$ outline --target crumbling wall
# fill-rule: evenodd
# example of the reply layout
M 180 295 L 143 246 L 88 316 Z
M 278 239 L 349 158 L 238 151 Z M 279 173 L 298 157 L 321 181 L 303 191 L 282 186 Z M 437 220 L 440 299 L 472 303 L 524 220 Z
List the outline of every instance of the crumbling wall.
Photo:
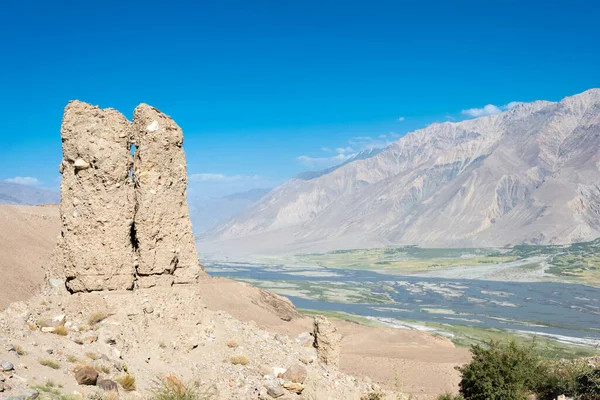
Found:
M 131 245 L 130 232 L 134 217 L 134 194 L 129 175 L 132 161 L 129 140 L 130 124 L 124 116 L 114 109 L 102 109 L 74 100 L 67 105 L 63 118 L 61 130 L 63 158 L 59 168 L 62 175 L 60 211 L 62 226 L 58 247 L 59 259 L 62 263 L 68 289 L 75 292 L 108 289 L 132 289 L 134 280 L 134 252 Z
M 72 292 L 126 289 L 195 282 L 204 272 L 198 261 L 186 199 L 187 177 L 182 131 L 170 118 L 144 103 L 135 109 L 133 125 L 115 109 L 102 109 L 74 100 L 65 109 L 61 131 L 63 154 L 60 170 L 62 175 L 60 208 L 62 227 L 55 255 L 56 269 L 65 280 L 67 289 Z M 136 146 L 134 163 L 131 154 L 131 144 Z
M 137 267 L 138 285 L 142 287 L 170 285 L 174 283 L 190 283 L 197 279 L 201 269 L 198 261 L 186 197 L 186 191 L 188 182 L 182 130 L 172 119 L 151 106 L 142 103 L 134 110 L 132 138 L 135 148 L 133 174 L 136 200 L 135 231 L 138 246 L 139 262 Z

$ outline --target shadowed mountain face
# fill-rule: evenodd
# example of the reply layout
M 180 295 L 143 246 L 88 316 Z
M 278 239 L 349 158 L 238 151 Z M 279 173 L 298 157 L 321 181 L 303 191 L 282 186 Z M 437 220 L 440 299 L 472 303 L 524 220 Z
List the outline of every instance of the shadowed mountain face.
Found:
M 33 187 L 4 181 L 0 181 L 0 204 L 23 205 L 59 204 L 60 200 L 60 196 L 59 193 L 51 192 Z
M 231 241 L 299 249 L 312 247 L 343 248 L 398 244 L 416 244 L 426 246 L 499 246 L 524 243 L 561 243 L 594 239 L 600 234 L 600 89 L 593 89 L 555 103 L 541 101 L 519 104 L 507 112 L 457 123 L 435 124 L 407 135 L 373 157 L 354 161 L 312 179 L 294 178 L 274 190 L 228 223 L 211 232 L 217 241 Z

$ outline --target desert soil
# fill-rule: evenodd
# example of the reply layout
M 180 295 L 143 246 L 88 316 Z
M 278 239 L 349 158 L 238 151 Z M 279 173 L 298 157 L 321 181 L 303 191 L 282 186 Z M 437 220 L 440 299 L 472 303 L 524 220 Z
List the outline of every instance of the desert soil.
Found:
M 12 308 L 19 318 L 8 317 L 0 335 L 0 358 L 7 358 L 7 348 L 16 337 L 22 338 L 19 344 L 29 349 L 31 359 L 11 361 L 26 365 L 25 377 L 31 385 L 33 379 L 63 377 L 66 371 L 72 381 L 66 364 L 58 373 L 40 365 L 37 359 L 39 351 L 54 350 L 65 365 L 67 353 L 76 352 L 80 359 L 87 350 L 74 342 L 80 334 L 70 331 L 67 339 L 38 331 L 28 332 L 26 320 L 36 313 L 48 318 L 65 313 L 72 324 L 72 329 L 85 322 L 88 315 L 95 311 L 91 299 L 102 300 L 114 316 L 103 322 L 108 334 L 124 338 L 121 344 L 122 360 L 139 368 L 140 388 L 148 388 L 157 373 L 173 373 L 172 366 L 181 363 L 188 366 L 179 375 L 183 380 L 205 375 L 207 382 L 217 385 L 223 393 L 247 391 L 262 383 L 260 374 L 240 372 L 222 360 L 236 353 L 223 344 L 231 338 L 248 343 L 238 351 L 244 350 L 252 357 L 249 368 L 256 373 L 263 365 L 286 368 L 299 359 L 309 357 L 311 349 L 299 348 L 295 340 L 298 335 L 312 330 L 312 318 L 293 315 L 292 321 L 286 321 L 294 311 L 286 302 L 275 301 L 269 293 L 250 285 L 221 278 L 206 279 L 196 286 L 179 292 L 155 292 L 141 291 L 136 294 L 112 292 L 106 295 L 82 295 L 82 304 L 77 304 L 79 297 L 50 292 L 30 298 L 44 286 L 44 266 L 49 263 L 59 230 L 58 207 L 0 206 L 0 271 L 4 279 L 0 293 L 0 309 L 5 308 L 10 302 L 31 299 Z M 371 381 L 385 388 L 411 394 L 420 399 L 430 399 L 443 392 L 456 391 L 459 377 L 454 367 L 469 360 L 468 349 L 454 347 L 450 340 L 431 336 L 423 332 L 389 328 L 368 327 L 345 321 L 336 321 L 336 326 L 343 335 L 340 374 L 333 381 L 346 382 L 343 391 Z M 202 335 L 196 338 L 201 345 L 191 350 L 185 348 L 189 335 L 196 331 L 186 325 L 188 314 L 195 312 L 200 314 Z M 110 359 L 116 358 L 113 349 L 98 341 L 88 349 L 95 352 L 111 352 Z M 208 356 L 206 349 L 218 349 L 213 356 L 219 359 L 219 367 L 213 367 L 217 360 L 198 361 Z M 143 302 L 152 302 L 154 310 L 163 310 L 148 316 L 143 310 Z M 239 381 L 222 383 L 226 373 L 238 373 Z M 264 341 L 273 346 L 273 353 L 258 357 L 268 349 L 258 338 L 269 336 Z M 307 364 L 313 377 L 329 373 Z M 165 368 L 148 368 L 145 357 L 156 361 Z M 214 325 L 220 332 L 218 336 L 206 334 L 206 328 Z M 328 385 L 315 383 L 314 387 L 324 391 L 333 390 Z M 181 311 L 187 316 L 174 311 L 184 305 L 199 309 Z M 135 331 L 145 324 L 153 328 L 154 332 Z M 345 374 L 355 376 L 358 380 L 350 385 Z M 175 347 L 171 353 L 159 346 L 164 342 L 168 348 Z M 111 377 L 117 377 L 120 372 L 111 368 Z M 210 374 L 203 373 L 202 368 L 214 368 Z M 127 307 L 137 308 L 134 314 L 128 314 Z M 129 320 L 137 326 L 124 328 Z M 42 303 L 49 304 L 48 311 L 43 311 Z M 211 347 L 213 342 L 219 343 L 222 347 Z M 197 354 L 188 353 L 201 347 Z

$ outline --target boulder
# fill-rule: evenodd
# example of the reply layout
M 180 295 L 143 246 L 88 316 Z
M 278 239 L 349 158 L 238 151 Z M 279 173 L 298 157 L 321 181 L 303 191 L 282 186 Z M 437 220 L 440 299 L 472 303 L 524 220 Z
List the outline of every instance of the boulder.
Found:
M 93 367 L 89 366 L 84 366 L 75 370 L 75 377 L 79 385 L 96 385 L 98 377 L 98 373 Z
M 0 363 L 0 369 L 5 372 L 11 371 L 14 370 L 14 366 L 10 361 L 4 360 Z
M 284 389 L 277 381 L 273 380 L 270 380 L 265 383 L 265 387 L 269 396 L 273 398 L 278 398 L 282 396 L 286 393 Z
M 282 378 L 287 381 L 295 383 L 304 383 L 307 377 L 308 372 L 307 372 L 306 368 L 298 364 L 295 364 L 290 367 L 283 373 Z

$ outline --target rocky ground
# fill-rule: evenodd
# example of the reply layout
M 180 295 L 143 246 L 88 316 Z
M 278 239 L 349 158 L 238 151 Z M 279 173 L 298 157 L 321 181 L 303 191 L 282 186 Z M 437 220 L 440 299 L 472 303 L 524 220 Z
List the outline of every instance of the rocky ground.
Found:
M 58 393 L 79 397 L 105 397 L 112 392 L 103 390 L 117 387 L 121 397 L 148 397 L 158 381 L 194 383 L 206 399 L 361 399 L 383 391 L 368 378 L 358 379 L 339 372 L 334 361 L 326 365 L 327 357 L 318 357 L 310 331 L 294 336 L 288 336 L 263 330 L 253 322 L 243 322 L 223 311 L 213 311 L 200 301 L 199 286 L 178 286 L 171 288 L 140 290 L 133 292 L 109 292 L 70 295 L 62 289 L 50 288 L 26 302 L 13 303 L 0 316 L 0 332 L 1 388 L 4 398 L 23 399 L 37 396 L 58 398 Z M 383 398 L 404 398 L 399 393 L 387 392 Z M 333 328 L 324 321 L 320 326 L 320 333 Z

